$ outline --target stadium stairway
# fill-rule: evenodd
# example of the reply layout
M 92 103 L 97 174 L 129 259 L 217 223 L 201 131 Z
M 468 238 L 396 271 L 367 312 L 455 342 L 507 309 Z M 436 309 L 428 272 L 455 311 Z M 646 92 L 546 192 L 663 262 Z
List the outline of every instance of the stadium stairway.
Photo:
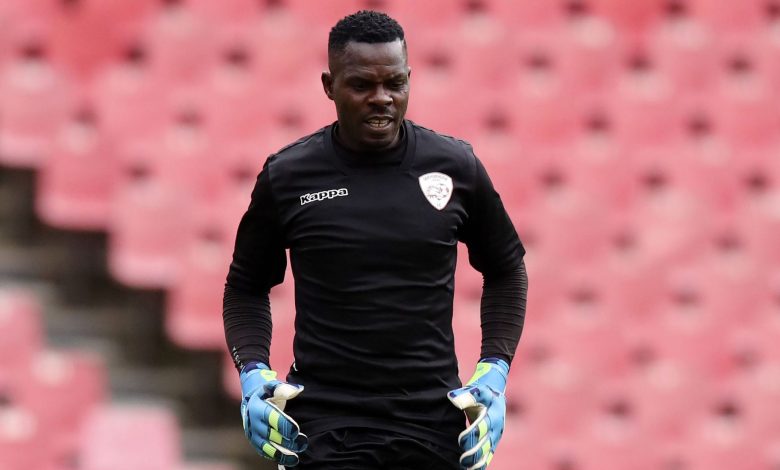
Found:
M 165 336 L 165 296 L 161 291 L 129 289 L 114 282 L 107 270 L 105 235 L 91 232 L 64 232 L 49 228 L 36 219 L 33 204 L 36 178 L 29 171 L 0 168 L 0 290 L 21 293 L 21 320 L 4 329 L 19 331 L 18 337 L 9 335 L 0 342 L 3 360 L 0 369 L 0 386 L 8 383 L 16 368 L 34 376 L 29 382 L 11 378 L 10 385 L 26 382 L 30 388 L 21 390 L 21 409 L 14 400 L 0 403 L 0 469 L 36 470 L 37 463 L 26 454 L 36 448 L 35 440 L 41 438 L 35 426 L 25 427 L 24 422 L 56 426 L 71 431 L 57 434 L 62 442 L 52 446 L 52 452 L 75 448 L 80 449 L 76 457 L 63 451 L 51 468 L 57 470 L 77 468 L 107 469 L 100 459 L 104 457 L 88 443 L 77 439 L 122 419 L 133 406 L 152 417 L 148 422 L 126 423 L 129 435 L 145 436 L 144 426 L 159 430 L 159 422 L 170 421 L 171 432 L 159 431 L 174 447 L 173 451 L 162 446 L 160 461 L 173 462 L 164 452 L 181 453 L 175 468 L 167 464 L 160 469 L 221 469 L 258 468 L 258 459 L 246 443 L 239 424 L 237 401 L 225 393 L 222 362 L 219 354 L 179 348 Z M 72 379 L 46 378 L 48 370 L 73 370 Z M 26 406 L 30 403 L 48 403 L 40 395 L 65 397 L 46 406 Z M 70 402 L 99 404 L 90 414 L 85 411 L 95 407 L 73 408 Z M 83 427 L 85 435 L 71 432 Z

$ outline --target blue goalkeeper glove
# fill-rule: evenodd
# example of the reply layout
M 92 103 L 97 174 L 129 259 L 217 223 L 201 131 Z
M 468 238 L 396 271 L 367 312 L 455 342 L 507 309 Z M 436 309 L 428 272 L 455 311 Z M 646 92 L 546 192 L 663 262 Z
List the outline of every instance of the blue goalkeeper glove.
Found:
M 496 448 L 503 434 L 505 417 L 506 402 L 504 393 L 509 369 L 508 363 L 500 359 L 488 358 L 480 361 L 477 365 L 475 373 L 465 386 L 447 393 L 449 400 L 457 407 L 465 412 L 470 424 L 459 436 L 459 444 L 463 452 L 460 458 L 460 465 L 462 469 L 471 470 L 481 470 L 486 469 L 493 457 Z
M 246 366 L 240 374 L 242 393 L 241 413 L 246 436 L 259 454 L 284 466 L 295 466 L 299 461 L 298 454 L 306 449 L 308 442 L 307 436 L 301 433 L 298 424 L 283 411 L 287 401 L 295 397 L 303 391 L 303 386 L 282 382 L 276 379 L 277 374 L 262 363 L 253 363 Z

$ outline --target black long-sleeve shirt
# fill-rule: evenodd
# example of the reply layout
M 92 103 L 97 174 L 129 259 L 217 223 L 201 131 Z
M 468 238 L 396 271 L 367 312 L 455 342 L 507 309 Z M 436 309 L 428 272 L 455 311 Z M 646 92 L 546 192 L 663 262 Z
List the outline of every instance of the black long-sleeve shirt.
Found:
M 267 362 L 271 325 L 268 301 L 269 289 L 283 280 L 286 264 L 285 249 L 289 249 L 295 283 L 296 309 L 294 351 L 295 362 L 286 380 L 305 385 L 306 391 L 288 404 L 290 413 L 308 433 L 349 425 L 390 429 L 450 445 L 463 427 L 463 415 L 446 400 L 446 392 L 460 386 L 452 332 L 452 309 L 457 241 L 467 243 L 470 264 L 484 274 L 485 286 L 482 303 L 483 357 L 500 357 L 510 362 L 522 329 L 527 283 L 523 262 L 524 249 L 481 163 L 465 142 L 436 133 L 407 121 L 401 143 L 396 150 L 374 155 L 353 155 L 339 148 L 330 125 L 270 156 L 259 176 L 249 208 L 239 227 L 234 255 L 226 283 L 224 316 L 227 340 L 238 368 L 251 361 Z

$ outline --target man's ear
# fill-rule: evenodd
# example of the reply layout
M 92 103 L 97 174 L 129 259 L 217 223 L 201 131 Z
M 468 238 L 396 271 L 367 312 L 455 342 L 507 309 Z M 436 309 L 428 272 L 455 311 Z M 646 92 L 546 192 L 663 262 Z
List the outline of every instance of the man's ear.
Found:
M 323 71 L 321 75 L 321 80 L 323 87 L 325 93 L 329 99 L 333 100 L 333 79 L 332 74 L 328 71 Z

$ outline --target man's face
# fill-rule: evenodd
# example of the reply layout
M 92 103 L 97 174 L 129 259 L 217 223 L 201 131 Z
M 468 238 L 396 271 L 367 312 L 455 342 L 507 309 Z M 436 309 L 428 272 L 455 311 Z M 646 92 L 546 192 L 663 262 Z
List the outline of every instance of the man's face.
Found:
M 410 69 L 408 66 L 404 44 L 400 39 L 393 42 L 371 44 L 367 43 L 349 42 L 344 51 L 331 57 L 329 61 L 330 71 L 322 73 L 322 81 L 326 94 L 335 103 L 339 126 L 339 140 L 348 148 L 359 151 L 384 149 L 393 146 L 398 140 L 400 127 L 406 112 L 408 102 Z

